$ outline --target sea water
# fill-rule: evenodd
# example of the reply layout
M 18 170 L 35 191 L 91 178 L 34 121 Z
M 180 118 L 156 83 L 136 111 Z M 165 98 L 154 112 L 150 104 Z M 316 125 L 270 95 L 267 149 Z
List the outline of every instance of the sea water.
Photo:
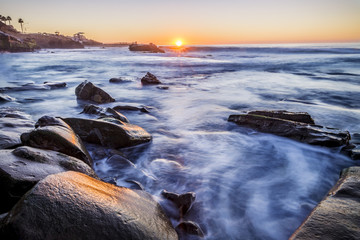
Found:
M 341 153 L 339 148 L 332 149 L 308 145 L 284 138 L 238 126 L 227 121 L 228 116 L 252 110 L 281 110 L 309 112 L 317 124 L 349 131 L 352 135 L 360 132 L 360 44 L 336 44 L 314 45 L 241 45 L 219 46 L 191 46 L 185 52 L 167 48 L 165 54 L 131 52 L 126 48 L 90 48 L 71 50 L 52 49 L 29 53 L 0 53 L 0 88 L 8 88 L 4 93 L 16 99 L 11 102 L 1 103 L 0 107 L 17 108 L 31 115 L 35 120 L 44 115 L 67 117 L 95 117 L 79 114 L 87 102 L 77 100 L 74 91 L 76 86 L 85 80 L 89 80 L 109 93 L 117 102 L 101 105 L 109 108 L 118 105 L 148 106 L 150 112 L 122 111 L 131 122 L 145 128 L 153 137 L 152 143 L 120 150 L 125 158 L 134 164 L 124 170 L 124 165 L 96 153 L 99 146 L 87 145 L 95 160 L 94 168 L 102 179 L 113 179 L 119 186 L 140 187 L 152 194 L 166 207 L 166 202 L 160 194 L 163 189 L 177 193 L 196 192 L 196 200 L 192 208 L 183 219 L 194 221 L 202 228 L 206 239 L 287 239 L 321 200 L 338 179 L 340 171 L 344 168 L 359 164 Z M 29 83 L 40 84 L 47 82 L 66 82 L 68 87 L 52 90 L 28 90 L 18 87 Z M 169 89 L 161 89 L 154 86 L 142 86 L 140 80 L 148 72 L 153 73 Z M 124 79 L 123 83 L 109 83 L 109 78 L 120 77 Z M 174 227 L 182 220 L 170 215 Z

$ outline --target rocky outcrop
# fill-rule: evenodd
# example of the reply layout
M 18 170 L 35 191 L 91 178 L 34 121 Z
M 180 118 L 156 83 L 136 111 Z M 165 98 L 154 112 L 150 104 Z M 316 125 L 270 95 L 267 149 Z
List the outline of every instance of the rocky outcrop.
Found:
M 68 124 L 66 124 L 62 119 L 47 116 L 43 116 L 45 117 L 40 118 L 36 124 L 36 129 L 30 132 L 24 133 L 21 136 L 21 140 L 24 145 L 33 147 L 38 148 L 52 150 L 60 152 L 65 154 L 82 160 L 91 167 L 93 165 L 92 160 L 89 154 L 83 144 L 81 140 L 74 132 Z
M 1 109 L 0 112 L 0 149 L 5 149 L 15 147 L 21 144 L 20 137 L 22 133 L 29 131 L 33 129 L 34 123 L 28 116 L 23 113 L 13 109 Z
M 141 79 L 141 83 L 144 85 L 150 85 L 157 84 L 161 84 L 161 83 L 157 78 L 157 77 L 149 72 L 147 72 L 147 74 Z
M 0 203 L 0 213 L 2 213 L 10 210 L 23 195 L 39 181 L 52 174 L 63 172 L 71 170 L 81 172 L 90 176 L 96 178 L 96 175 L 90 166 L 89 166 L 80 160 L 54 151 L 37 149 L 37 148 L 23 146 L 17 148 L 14 150 L 0 150 L 0 196 L 1 194 Z
M 112 117 L 126 123 L 129 123 L 129 120 L 123 115 L 117 111 L 111 108 L 103 108 L 95 105 L 89 104 L 85 106 L 83 111 L 81 113 L 89 114 L 93 114 L 98 115 L 101 117 Z
M 103 146 L 114 148 L 128 147 L 151 141 L 151 136 L 149 133 L 139 126 L 123 122 L 119 120 L 112 118 L 104 118 L 96 120 L 85 119 L 75 118 L 65 118 L 64 121 L 69 124 L 76 134 L 78 134 L 82 140 L 91 143 L 99 144 Z
M 8 102 L 16 100 L 15 99 L 8 95 L 0 93 L 0 103 L 3 102 Z
M 104 239 L 131 239 L 135 240 L 150 239 L 178 239 L 177 234 L 158 203 L 146 192 L 116 186 L 102 182 L 83 174 L 71 171 L 64 173 L 51 175 L 42 180 L 20 200 L 4 219 L 0 225 L 0 239 L 80 239 L 93 240 Z
M 37 47 L 37 46 L 36 42 L 28 38 L 23 40 L 22 40 L 11 35 L 0 31 L 0 53 L 1 51 L 14 52 L 29 52 L 34 51 Z
M 261 112 L 255 112 L 256 114 L 251 113 L 238 115 L 230 115 L 228 120 L 242 126 L 249 127 L 261 132 L 269 133 L 314 145 L 318 145 L 330 147 L 337 147 L 348 144 L 350 137 L 349 132 L 344 132 L 334 129 L 326 128 L 318 125 L 308 124 L 308 122 L 311 122 L 311 118 L 308 114 L 283 112 L 283 114 L 280 112 L 265 111 L 265 115 L 263 111 Z
M 140 111 L 145 113 L 149 113 L 150 111 L 149 112 L 149 107 L 146 106 L 142 107 L 138 107 L 126 105 L 119 105 L 112 108 L 117 111 Z
M 289 239 L 293 240 L 322 239 L 332 240 L 343 239 L 360 239 L 360 177 L 360 167 L 350 167 L 342 172 L 341 177 L 337 183 L 329 192 L 326 198 L 318 204 L 318 205 L 311 213 L 308 217 Z
M 153 53 L 164 53 L 166 52 L 155 45 L 156 44 L 151 43 L 149 44 L 133 44 L 129 45 L 129 50 L 132 51 L 150 52 Z
M 110 96 L 110 95 L 100 88 L 96 86 L 92 83 L 86 80 L 76 87 L 75 92 L 76 95 L 78 99 L 87 100 L 89 100 L 98 103 L 106 103 L 113 102 L 116 100 Z
M 66 83 L 64 82 L 44 82 L 44 84 L 41 84 L 27 83 L 20 86 L 12 87 L 6 87 L 0 88 L 0 91 L 23 91 L 42 90 L 48 90 L 62 88 L 66 87 Z
M 256 115 L 265 116 L 273 118 L 278 118 L 291 121 L 309 124 L 315 124 L 314 120 L 312 118 L 309 113 L 303 112 L 289 112 L 285 110 L 281 110 L 279 111 L 251 111 L 247 113 L 250 115 Z

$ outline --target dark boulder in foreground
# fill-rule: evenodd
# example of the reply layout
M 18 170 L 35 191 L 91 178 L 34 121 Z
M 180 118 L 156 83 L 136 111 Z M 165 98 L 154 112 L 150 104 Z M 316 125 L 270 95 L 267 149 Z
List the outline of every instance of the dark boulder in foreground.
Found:
M 147 142 L 151 141 L 151 136 L 149 133 L 139 126 L 123 122 L 119 120 L 112 118 L 104 118 L 95 120 L 75 118 L 65 118 L 64 121 L 69 124 L 76 134 L 78 134 L 82 140 L 91 143 L 99 144 L 103 146 L 114 148 L 128 147 Z
M 147 74 L 141 79 L 141 83 L 144 85 L 158 84 L 162 84 L 161 83 L 157 78 L 157 77 L 149 72 L 147 72 Z
M 106 103 L 113 102 L 116 100 L 110 96 L 110 95 L 100 88 L 96 86 L 92 83 L 86 80 L 76 87 L 75 92 L 76 95 L 78 99 L 87 100 L 89 100 L 98 103 Z
M 41 181 L 21 199 L 1 222 L 0 227 L 0 239 L 82 239 L 86 240 L 111 239 L 131 239 L 135 240 L 152 239 L 178 239 L 177 234 L 158 203 L 154 201 L 151 195 L 143 191 L 133 190 L 102 182 L 83 174 L 71 171 L 64 173 L 50 175 Z
M 338 130 L 326 128 L 311 124 L 289 120 L 290 115 L 292 120 L 294 116 L 298 115 L 297 113 L 291 114 L 288 112 L 279 117 L 279 112 L 265 111 L 270 114 L 250 114 L 252 113 L 237 115 L 230 115 L 228 120 L 242 126 L 249 127 L 261 132 L 269 133 L 314 145 L 318 145 L 330 147 L 337 147 L 348 144 L 350 137 L 349 132 L 343 132 Z M 270 117 L 273 112 L 275 117 Z M 303 121 L 309 121 L 308 116 L 307 118 Z
M 23 195 L 39 181 L 52 174 L 63 172 L 71 170 L 81 172 L 95 178 L 97 177 L 92 168 L 80 160 L 54 151 L 37 149 L 37 148 L 28 147 L 22 146 L 24 147 L 19 147 L 14 150 L 0 150 L 0 196 L 1 194 L 0 203 L 0 213 L 2 213 L 10 210 Z
M 0 112 L 0 149 L 5 149 L 14 147 L 20 145 L 21 143 L 20 137 L 22 133 L 29 131 L 33 129 L 34 122 L 27 116 L 23 113 L 15 110 L 9 109 L 1 109 Z
M 289 239 L 293 240 L 298 239 L 302 239 L 306 240 L 311 239 L 325 239 L 329 240 L 346 239 L 360 239 L 360 167 L 350 167 L 350 168 L 343 170 L 341 177 L 337 183 L 329 192 L 326 198 L 318 204 L 308 217 Z
M 24 145 L 38 148 L 52 150 L 60 152 L 65 154 L 82 160 L 90 166 L 92 166 L 92 160 L 89 154 L 83 144 L 81 140 L 74 132 L 69 125 L 62 120 L 61 119 L 47 116 L 43 116 L 45 117 L 40 118 L 36 124 L 37 128 L 32 131 L 21 135 L 21 140 Z
M 291 121 L 304 123 L 309 124 L 315 124 L 314 120 L 312 118 L 309 113 L 303 112 L 290 112 L 283 110 L 279 110 L 281 111 L 252 111 L 247 114 L 254 115 L 256 115 L 265 116 L 273 118 L 278 118 Z
M 89 105 L 86 105 L 81 113 L 89 114 L 93 114 L 98 115 L 101 117 L 112 117 L 126 123 L 129 123 L 129 120 L 123 115 L 117 111 L 111 108 L 102 108 L 102 107 L 91 104 L 87 104 Z
M 176 230 L 181 240 L 182 239 L 196 239 L 203 238 L 204 236 L 204 234 L 202 230 L 199 225 L 194 222 L 190 221 L 184 221 L 177 225 Z M 188 235 L 192 235 L 197 237 L 191 237 Z
M 156 44 L 151 43 L 149 44 L 132 44 L 129 46 L 129 50 L 132 51 L 150 52 L 153 53 L 164 53 L 166 52 L 155 45 Z

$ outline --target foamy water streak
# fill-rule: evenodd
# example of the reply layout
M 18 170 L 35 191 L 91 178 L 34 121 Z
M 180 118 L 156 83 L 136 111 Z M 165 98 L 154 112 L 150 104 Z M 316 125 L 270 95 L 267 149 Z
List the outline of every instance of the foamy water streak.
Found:
M 337 180 L 341 169 L 358 163 L 338 153 L 340 149 L 332 149 L 310 146 L 290 140 L 240 127 L 227 121 L 228 115 L 250 110 L 279 109 L 309 112 L 318 124 L 359 133 L 360 105 L 360 52 L 358 45 L 304 45 L 264 46 L 247 46 L 195 47 L 184 53 L 169 52 L 165 54 L 132 53 L 123 48 L 41 51 L 37 53 L 0 54 L 0 87 L 18 87 L 27 83 L 41 84 L 46 81 L 61 81 L 69 84 L 66 89 L 49 90 L 5 91 L 17 101 L 3 103 L 0 107 L 17 107 L 30 114 L 36 119 L 43 115 L 91 117 L 79 114 L 86 102 L 76 100 L 74 90 L 79 83 L 87 79 L 100 86 L 115 98 L 115 102 L 103 106 L 130 105 L 136 106 L 147 105 L 153 107 L 149 114 L 130 111 L 122 111 L 132 123 L 140 125 L 153 135 L 153 141 L 149 144 L 121 150 L 130 163 L 124 158 L 109 159 L 94 145 L 87 146 L 96 160 L 94 167 L 100 177 L 114 180 L 117 184 L 135 188 L 143 188 L 156 196 L 167 207 L 160 195 L 162 189 L 179 193 L 194 191 L 197 195 L 196 202 L 185 219 L 196 221 L 205 232 L 205 239 L 287 239 L 328 191 Z M 152 86 L 142 87 L 139 80 L 148 71 L 152 72 L 165 84 L 169 86 L 169 90 L 162 90 Z M 113 77 L 124 77 L 127 81 L 121 84 L 112 84 L 107 81 Z M 175 226 L 179 221 L 173 215 L 172 221 Z

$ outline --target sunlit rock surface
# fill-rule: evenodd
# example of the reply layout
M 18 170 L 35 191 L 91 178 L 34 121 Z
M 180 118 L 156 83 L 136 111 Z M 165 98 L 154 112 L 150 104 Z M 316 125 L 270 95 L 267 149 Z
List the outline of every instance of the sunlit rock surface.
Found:
M 19 147 L 14 150 L 0 150 L 0 193 L 1 197 L 0 200 L 0 213 L 10 210 L 13 205 L 32 187 L 39 181 L 49 175 L 71 170 L 80 172 L 96 178 L 96 175 L 92 168 L 80 160 L 76 158 L 65 155 L 58 152 L 47 150 L 43 150 L 35 148 L 22 146 L 24 147 Z
M 84 81 L 76 87 L 75 92 L 76 95 L 78 99 L 87 100 L 89 100 L 98 103 L 106 103 L 113 102 L 116 100 L 110 96 L 110 95 L 100 88 L 96 86 L 92 83 L 87 81 Z
M 45 117 L 40 118 L 36 124 L 37 128 L 30 132 L 24 133 L 21 136 L 21 140 L 24 145 L 45 149 L 57 151 L 65 154 L 82 160 L 90 166 L 92 166 L 92 160 L 88 152 L 83 144 L 81 140 L 74 132 L 69 125 L 62 120 L 61 119 L 47 116 L 43 116 Z
M 147 142 L 151 141 L 151 135 L 147 131 L 140 127 L 136 125 L 122 122 L 122 121 L 112 118 L 106 118 L 95 120 L 75 118 L 65 118 L 64 121 L 69 124 L 76 134 L 78 134 L 82 140 L 91 143 L 99 144 L 103 146 L 114 148 L 128 147 Z
M 88 240 L 109 239 L 131 239 L 135 240 L 152 239 L 178 239 L 177 234 L 158 203 L 154 201 L 151 195 L 143 191 L 133 190 L 102 182 L 83 174 L 75 172 L 68 172 L 48 176 L 37 184 L 10 212 L 3 220 L 0 226 L 1 239 L 84 239 Z
M 337 147 L 348 144 L 350 137 L 349 132 L 344 132 L 334 129 L 326 128 L 308 123 L 312 120 L 308 114 L 301 116 L 301 114 L 296 113 L 292 114 L 288 112 L 284 112 L 284 114 L 280 114 L 280 112 L 262 112 L 251 112 L 247 114 L 235 115 L 230 115 L 228 120 L 242 126 L 249 127 L 262 132 L 269 133 L 314 145 L 318 145 L 330 147 Z
M 321 202 L 318 205 L 311 213 L 301 226 L 297 229 L 290 239 L 294 240 L 307 239 L 326 239 L 330 240 L 345 239 L 360 239 L 360 167 L 350 167 L 342 172 L 341 177 L 337 183 L 329 192 L 326 198 Z

